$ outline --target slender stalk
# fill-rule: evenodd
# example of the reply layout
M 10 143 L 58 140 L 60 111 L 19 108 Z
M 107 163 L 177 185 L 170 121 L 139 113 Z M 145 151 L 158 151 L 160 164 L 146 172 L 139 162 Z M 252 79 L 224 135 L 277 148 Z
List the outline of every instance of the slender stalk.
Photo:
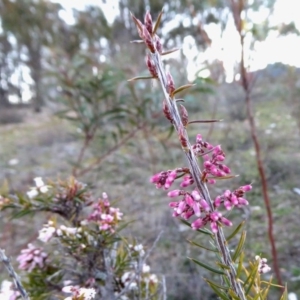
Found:
M 14 270 L 13 266 L 11 265 L 10 261 L 6 255 L 5 256 L 5 251 L 2 249 L 0 249 L 0 261 L 2 261 L 6 268 L 11 278 L 12 278 L 17 289 L 20 293 L 23 299 L 26 300 L 30 300 L 30 299 L 27 293 L 22 284 L 18 275 Z
M 267 211 L 268 225 L 268 235 L 271 246 L 271 249 L 273 261 L 273 265 L 277 281 L 279 285 L 283 286 L 279 268 L 278 259 L 273 230 L 273 217 L 272 212 L 268 190 L 268 186 L 265 173 L 264 167 L 262 162 L 259 139 L 258 141 L 256 126 L 251 103 L 251 92 L 249 79 L 247 75 L 247 71 L 245 66 L 244 51 L 244 37 L 241 32 L 239 32 L 240 36 L 241 48 L 241 56 L 240 69 L 241 73 L 242 85 L 244 90 L 247 113 L 247 117 L 249 122 L 252 140 L 253 140 L 256 156 L 256 160 L 257 166 L 261 180 L 262 192 L 265 205 Z
M 182 122 L 175 99 L 171 98 L 168 92 L 167 76 L 159 53 L 156 51 L 153 53 L 151 53 L 151 57 L 155 66 L 161 86 L 163 91 L 170 115 L 172 116 L 173 124 L 177 133 L 181 136 L 187 141 L 187 145 L 183 149 L 184 152 L 188 161 L 191 173 L 195 181 L 197 187 L 202 196 L 209 204 L 212 211 L 215 211 L 213 204 L 210 194 L 205 183 L 201 181 L 202 173 L 199 166 L 196 158 L 192 150 L 191 145 L 189 141 L 187 132 Z M 215 235 L 215 241 L 222 258 L 222 263 L 230 268 L 226 272 L 232 288 L 241 300 L 245 300 L 246 298 L 242 287 L 240 283 L 237 279 L 235 267 L 231 257 L 223 231 L 220 226 L 218 231 Z

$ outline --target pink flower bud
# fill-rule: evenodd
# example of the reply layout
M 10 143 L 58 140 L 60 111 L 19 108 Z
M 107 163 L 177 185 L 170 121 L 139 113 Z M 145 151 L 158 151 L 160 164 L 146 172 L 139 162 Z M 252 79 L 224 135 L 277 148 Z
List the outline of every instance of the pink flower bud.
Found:
M 162 173 L 158 173 L 154 175 L 150 178 L 150 182 L 153 183 L 157 183 L 159 181 L 161 174 Z
M 173 208 L 177 208 L 178 206 L 178 202 L 170 202 L 169 205 L 169 207 Z
M 201 134 L 197 134 L 196 139 L 196 143 L 200 143 L 202 140 L 202 135 Z
M 239 197 L 238 200 L 238 204 L 241 205 L 248 205 L 249 203 L 247 200 L 241 197 Z
M 182 191 L 180 190 L 174 190 L 169 192 L 168 191 L 168 195 L 167 193 L 168 197 L 174 198 L 172 197 L 178 197 L 176 196 L 182 195 Z
M 155 43 L 156 49 L 160 55 L 161 54 L 162 54 L 163 49 L 160 39 L 156 34 L 155 37 Z
M 220 206 L 222 201 L 222 197 L 221 196 L 217 196 L 214 201 L 214 205 L 215 207 L 219 207 Z
M 216 222 L 217 221 L 222 217 L 222 214 L 219 212 L 215 211 L 210 214 L 210 218 L 211 220 Z
M 149 11 L 147 11 L 145 15 L 144 22 L 145 26 L 150 34 L 151 36 L 153 32 L 153 28 L 152 28 L 153 26 L 152 19 L 151 15 Z
M 225 217 L 221 217 L 220 219 L 221 223 L 225 225 L 226 226 L 232 226 L 232 222 L 226 218 Z
M 232 208 L 232 204 L 229 200 L 225 200 L 224 203 L 225 209 L 227 210 L 231 210 Z
M 186 202 L 182 200 L 183 201 L 180 201 L 176 210 L 177 213 L 180 214 L 185 210 L 186 206 Z
M 218 226 L 216 222 L 211 222 L 210 227 L 211 225 L 211 229 L 213 233 L 217 233 L 218 231 Z
M 186 194 L 185 198 L 184 198 L 187 204 L 191 207 L 192 207 L 194 203 L 194 199 L 188 194 Z
M 226 190 L 223 195 L 228 198 L 229 198 L 231 194 L 230 190 Z
M 146 27 L 147 26 L 143 26 L 143 39 L 146 45 L 150 51 L 151 53 L 155 53 L 155 49 L 152 38 L 149 32 Z
M 202 198 L 201 197 L 198 191 L 196 190 L 194 190 L 194 192 L 193 190 L 191 194 L 194 199 L 194 200 L 198 201 Z
M 170 73 L 168 72 L 166 76 L 167 76 L 167 80 L 168 90 L 169 95 L 172 95 L 175 90 L 174 80 L 173 79 Z
M 192 216 L 194 215 L 194 211 L 192 209 L 190 210 L 189 210 L 185 212 L 184 211 L 181 215 L 182 219 L 183 217 L 186 221 L 187 220 Z
M 245 192 L 247 192 L 251 190 L 252 189 L 252 185 L 244 185 L 246 186 L 241 186 L 240 189 L 241 189 Z
M 206 200 L 202 199 L 200 200 L 200 204 L 204 211 L 209 212 L 210 211 L 210 207 Z
M 206 222 L 205 221 L 204 223 L 202 218 L 200 218 L 196 220 L 191 224 L 191 228 L 194 230 L 200 229 L 201 228 L 205 226 Z
M 222 153 L 223 153 L 223 152 L 220 145 L 219 145 L 215 147 L 214 148 L 213 153 L 216 155 L 218 155 Z
M 214 179 L 207 179 L 207 183 L 211 184 L 215 184 L 216 182 L 216 180 Z
M 192 207 L 194 212 L 197 217 L 200 217 L 201 215 L 200 205 L 199 202 L 194 202 L 193 207 Z
M 217 161 L 224 161 L 225 157 L 224 155 L 217 155 L 216 158 Z

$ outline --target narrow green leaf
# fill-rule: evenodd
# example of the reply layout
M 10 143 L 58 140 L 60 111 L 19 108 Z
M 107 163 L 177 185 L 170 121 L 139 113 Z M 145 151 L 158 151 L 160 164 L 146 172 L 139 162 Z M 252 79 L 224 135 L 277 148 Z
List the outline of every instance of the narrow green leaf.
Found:
M 189 244 L 190 242 L 191 244 L 204 249 L 208 251 L 215 252 L 219 252 L 217 251 L 219 250 L 215 249 L 208 248 L 196 242 L 189 240 L 188 239 Z
M 24 216 L 32 214 L 33 216 L 34 212 L 33 211 L 25 209 L 23 209 L 20 211 L 12 214 L 11 218 L 14 219 L 20 218 Z
M 197 264 L 210 271 L 217 274 L 221 275 L 225 275 L 226 274 L 222 271 L 216 269 L 207 265 L 207 264 L 201 262 L 195 259 L 187 257 Z
M 244 252 L 241 252 L 240 256 L 239 257 L 239 261 L 237 271 L 237 278 L 240 278 L 241 276 L 242 268 L 243 268 Z
M 176 89 L 175 90 L 172 94 L 172 97 L 176 95 L 178 93 L 195 85 L 196 84 L 188 84 L 184 85 Z
M 226 270 L 231 270 L 229 269 L 231 268 L 226 265 L 219 262 L 217 262 L 215 263 L 223 269 Z
M 150 76 L 137 76 L 139 77 L 135 77 L 127 80 L 128 82 L 144 79 L 156 79 L 154 77 Z
M 232 257 L 232 261 L 233 259 L 234 263 L 239 256 L 243 249 L 246 238 L 246 233 L 244 230 L 241 235 L 241 237 L 236 249 Z
M 163 11 L 162 9 L 158 16 L 157 20 L 154 26 L 153 33 L 154 36 L 160 24 L 163 13 Z
M 255 281 L 256 277 L 258 274 L 257 269 L 258 271 L 258 263 L 257 266 L 254 267 L 252 271 L 247 280 L 247 282 L 250 277 L 251 280 L 247 289 L 245 292 L 246 296 L 247 295 L 249 294 L 252 287 Z
M 266 284 L 263 280 L 262 283 L 265 283 L 267 287 L 266 288 L 263 293 L 263 299 L 267 299 L 267 298 L 269 291 L 270 288 L 272 284 L 272 278 L 271 276 L 269 282 L 266 282 Z
M 228 293 L 232 298 L 236 300 L 240 300 L 240 299 L 232 289 L 229 289 Z
M 214 236 L 212 232 L 207 229 L 203 228 L 205 229 L 197 229 L 196 231 L 200 232 L 207 235 Z M 191 227 L 191 224 L 185 220 L 181 219 L 180 220 L 181 222 L 186 225 L 190 227 Z
M 223 289 L 223 287 L 221 287 L 210 281 L 206 279 L 204 279 L 212 289 L 221 299 L 226 300 L 230 300 L 230 299 L 227 295 L 227 294 L 222 291 L 221 288 Z
M 227 242 L 231 240 L 235 235 L 236 237 L 236 235 L 244 225 L 245 223 L 245 221 L 242 221 L 236 228 L 226 239 Z
M 260 293 L 262 292 L 258 292 L 253 299 L 254 300 L 259 300 L 257 299 L 262 300 L 264 299 L 262 294 Z
M 250 280 L 254 275 L 256 272 L 257 274 L 258 266 L 258 261 L 257 264 L 254 266 L 253 267 L 251 271 L 243 285 L 245 288 L 246 286 Z
M 281 300 L 288 300 L 288 297 L 287 286 L 285 286 L 285 289 L 280 299 Z

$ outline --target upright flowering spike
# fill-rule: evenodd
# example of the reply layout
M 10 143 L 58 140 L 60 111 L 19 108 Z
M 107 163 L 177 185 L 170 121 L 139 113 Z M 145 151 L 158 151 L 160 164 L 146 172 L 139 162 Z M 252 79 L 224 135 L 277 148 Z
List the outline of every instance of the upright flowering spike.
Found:
M 149 11 L 147 11 L 145 15 L 144 22 L 146 28 L 152 37 L 153 31 L 153 24 L 151 15 Z

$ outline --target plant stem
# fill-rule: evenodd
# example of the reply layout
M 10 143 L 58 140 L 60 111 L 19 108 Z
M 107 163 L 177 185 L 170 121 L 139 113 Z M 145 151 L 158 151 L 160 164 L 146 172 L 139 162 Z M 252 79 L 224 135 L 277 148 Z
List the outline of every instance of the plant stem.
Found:
M 13 266 L 11 265 L 10 261 L 6 255 L 4 250 L 0 249 L 0 261 L 2 261 L 6 268 L 11 278 L 12 278 L 17 289 L 20 293 L 21 295 L 24 300 L 30 300 L 30 299 L 20 280 L 19 276 L 17 274 L 14 270 Z
M 240 32 L 241 50 L 241 56 L 240 69 L 241 73 L 242 85 L 244 90 L 247 113 L 247 117 L 249 122 L 252 140 L 253 140 L 256 156 L 256 160 L 257 166 L 261 180 L 262 192 L 265 205 L 267 211 L 268 225 L 268 235 L 271 246 L 271 250 L 272 254 L 274 271 L 276 276 L 277 281 L 279 285 L 283 286 L 279 267 L 274 235 L 273 230 L 273 217 L 272 212 L 268 190 L 268 186 L 265 173 L 264 168 L 262 161 L 259 141 L 257 135 L 255 121 L 253 114 L 251 102 L 251 95 L 250 84 L 245 65 L 244 54 L 244 37 Z
M 151 57 L 155 66 L 162 89 L 164 94 L 169 111 L 172 117 L 173 123 L 175 129 L 180 135 L 184 137 L 187 142 L 187 146 L 183 150 L 185 154 L 189 164 L 191 173 L 198 189 L 202 196 L 209 204 L 212 211 L 214 211 L 213 202 L 210 196 L 209 192 L 205 183 L 201 181 L 202 173 L 199 166 L 196 158 L 192 150 L 191 145 L 189 141 L 187 132 L 182 122 L 175 99 L 171 98 L 168 92 L 167 78 L 160 55 L 156 50 L 154 53 L 151 53 Z M 240 283 L 237 279 L 235 267 L 230 255 L 225 236 L 221 227 L 219 227 L 218 231 L 215 235 L 215 240 L 222 259 L 222 263 L 229 267 L 228 271 L 225 272 L 230 282 L 231 287 L 238 297 L 242 300 L 246 300 L 246 298 L 242 287 Z

